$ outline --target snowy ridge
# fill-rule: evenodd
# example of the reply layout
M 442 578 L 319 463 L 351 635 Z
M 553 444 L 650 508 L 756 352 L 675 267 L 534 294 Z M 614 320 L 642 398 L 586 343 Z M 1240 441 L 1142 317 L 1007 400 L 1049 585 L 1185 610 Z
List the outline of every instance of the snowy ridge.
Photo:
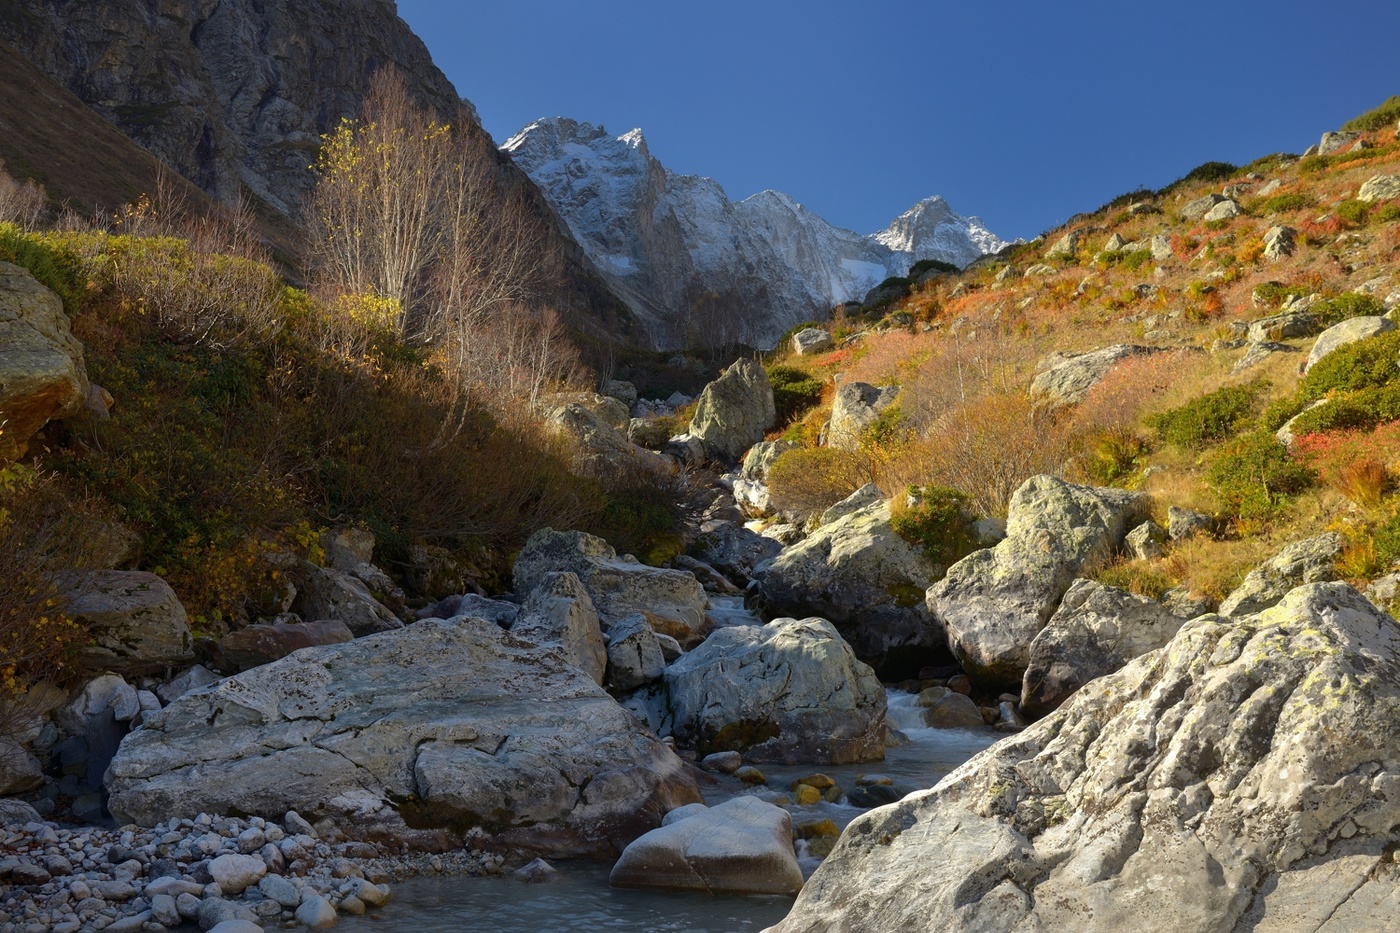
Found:
M 653 344 L 662 349 L 738 341 L 767 348 L 795 323 L 826 316 L 835 305 L 858 299 L 887 276 L 904 274 L 920 259 L 936 259 L 962 267 L 1007 245 L 976 218 L 957 215 L 940 196 L 920 201 L 882 232 L 866 236 L 834 226 L 783 193 L 767 190 L 733 203 L 713 178 L 672 173 L 651 155 L 640 128 L 615 137 L 599 126 L 563 118 L 547 118 L 526 126 L 501 147 L 538 185 L 603 276 L 650 329 Z

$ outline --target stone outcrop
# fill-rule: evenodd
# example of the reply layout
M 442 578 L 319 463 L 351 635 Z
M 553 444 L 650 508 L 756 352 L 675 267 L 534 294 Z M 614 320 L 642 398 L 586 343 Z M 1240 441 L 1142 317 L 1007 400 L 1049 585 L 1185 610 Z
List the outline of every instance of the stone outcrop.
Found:
M 647 566 L 628 558 L 619 558 L 614 549 L 603 539 L 578 531 L 562 532 L 543 528 L 531 536 L 517 558 L 513 571 L 515 592 L 523 594 L 532 593 L 543 583 L 547 574 L 566 571 L 576 574 L 598 611 L 605 629 L 613 622 L 637 613 L 644 613 L 685 645 L 697 643 L 708 630 L 704 611 L 708 602 L 702 587 L 692 573 Z
M 1223 616 L 1251 615 L 1277 603 L 1292 589 L 1302 584 L 1332 581 L 1337 578 L 1335 563 L 1342 550 L 1343 540 L 1339 533 L 1331 532 L 1292 543 L 1249 573 L 1241 584 L 1220 603 L 1219 612 Z
M 343 622 L 356 637 L 402 628 L 403 623 L 395 614 L 374 598 L 369 589 L 360 579 L 342 571 L 317 566 L 306 561 L 300 561 L 295 570 L 297 593 L 292 608 L 304 619 L 315 621 L 330 619 Z
M 1073 930 L 1094 933 L 1149 927 L 1162 933 L 1366 931 L 1387 928 L 1400 892 L 1400 869 L 1389 856 L 1400 841 L 1400 739 L 1392 725 L 1400 702 L 1400 627 L 1344 583 L 1306 585 L 1263 614 L 1231 620 L 1208 615 L 1186 624 L 1165 647 L 1096 682 L 1047 719 L 976 757 L 934 787 L 856 819 L 802 892 L 789 916 L 770 933 L 815 933 L 834 930 L 987 931 Z
M 782 552 L 782 543 L 759 534 L 743 526 L 721 521 L 706 524 L 691 551 L 723 575 L 738 588 L 747 587 L 758 567 Z
M 229 672 L 242 671 L 278 660 L 302 648 L 342 643 L 352 640 L 354 635 L 344 623 L 336 620 L 321 620 L 309 622 L 278 622 L 270 624 L 254 624 L 233 632 L 218 641 L 217 655 L 223 669 Z
M 820 353 L 832 349 L 833 345 L 832 337 L 828 331 L 813 327 L 809 327 L 801 330 L 793 335 L 791 343 L 792 352 L 798 356 Z
M 734 482 L 733 491 L 736 503 L 745 514 L 754 517 L 761 517 L 769 514 L 771 508 L 767 482 L 769 470 L 778 457 L 795 446 L 790 442 L 781 439 L 773 442 L 762 441 L 754 445 L 745 456 L 739 476 Z
M 1343 321 L 1323 331 L 1318 337 L 1310 351 L 1304 366 L 1304 373 L 1330 353 L 1348 344 L 1394 330 L 1397 324 L 1387 317 L 1377 316 L 1360 316 Z
M 878 760 L 884 757 L 885 692 L 871 669 L 859 661 L 829 621 L 816 618 L 779 619 L 762 626 L 735 626 L 717 630 L 705 642 L 667 667 L 664 675 L 673 735 L 702 754 L 720 751 L 738 751 L 750 762 L 843 763 Z
M 1120 361 L 1135 356 L 1155 352 L 1155 348 L 1120 344 L 1072 356 L 1045 368 L 1036 375 L 1031 386 L 1032 394 L 1056 406 L 1077 405 L 1099 381 Z
M 543 854 L 613 853 L 641 833 L 658 825 L 664 812 L 699 799 L 695 783 L 678 758 L 554 648 L 534 646 L 481 619 L 449 621 L 432 620 L 340 645 L 309 649 L 179 698 L 126 738 L 107 773 L 111 812 L 119 821 L 150 825 L 172 817 L 233 810 L 273 818 L 293 808 L 311 820 L 328 819 L 352 836 L 424 847 L 460 845 L 462 832 L 474 827 L 500 838 L 503 843 Z
M 865 431 L 879 416 L 883 411 L 893 405 L 899 393 L 899 386 L 876 387 L 865 383 L 851 382 L 842 384 L 837 388 L 825 439 L 828 446 L 851 450 L 858 449 L 863 440 Z
M 794 894 L 802 887 L 802 875 L 793 849 L 791 817 L 786 810 L 753 797 L 737 797 L 711 808 L 695 805 L 674 812 L 675 817 L 627 846 L 609 874 L 612 886 L 703 892 L 709 894 Z
M 882 501 L 839 519 L 785 550 L 755 573 L 762 610 L 769 616 L 817 616 L 832 621 L 859 658 L 886 675 L 892 667 L 918 667 L 947 655 L 943 630 L 930 615 L 921 596 L 932 581 L 934 569 L 919 552 L 890 529 L 890 504 Z
M 83 410 L 89 391 L 82 344 L 73 336 L 59 296 L 33 278 L 27 270 L 8 262 L 0 262 L 0 463 L 20 457 L 26 452 L 30 439 L 51 420 L 74 416 Z
M 776 414 L 771 384 L 762 366 L 746 357 L 730 365 L 718 379 L 706 385 L 699 398 L 696 410 L 689 426 L 689 433 L 702 441 L 707 456 L 716 460 L 734 461 L 742 457 L 749 448 L 763 439 L 764 433 L 775 424 Z
M 1013 495 L 1009 505 L 1006 539 L 993 548 L 977 551 L 952 566 L 945 577 L 927 591 L 927 607 L 947 632 L 948 643 L 968 674 L 985 685 L 1018 689 L 1030 660 L 1030 643 L 1049 620 L 1083 564 L 1092 559 L 1106 556 L 1121 543 L 1128 528 L 1136 525 L 1143 502 L 1140 496 L 1120 490 L 1078 486 L 1044 475 L 1029 478 Z
M 672 467 L 665 458 L 630 441 L 627 434 L 610 424 L 602 415 L 576 401 L 552 409 L 545 423 L 558 434 L 569 439 L 575 447 L 575 467 L 582 472 L 599 476 L 611 476 L 622 470 L 642 468 L 664 473 Z
M 1357 199 L 1364 202 L 1372 202 L 1390 200 L 1400 197 L 1400 176 L 1389 174 L 1377 174 L 1366 181 L 1360 188 L 1357 194 Z
M 557 643 L 570 662 L 583 671 L 596 683 L 603 684 L 609 654 L 600 627 L 599 615 L 591 598 L 576 574 L 570 572 L 548 573 L 527 599 L 511 629 L 513 635 L 539 644 Z
M 79 662 L 84 669 L 94 672 L 108 670 L 124 674 L 152 673 L 188 664 L 194 659 L 193 640 L 186 613 L 175 593 L 163 579 L 152 574 L 138 571 L 92 571 L 72 574 L 64 582 L 69 594 L 68 615 L 93 636 L 93 643 L 79 649 Z
M 1055 613 L 1030 644 L 1028 666 L 1022 682 L 1020 707 L 1028 716 L 1039 717 L 1054 711 L 1085 683 L 1118 670 L 1131 660 L 1166 644 L 1184 622 L 1157 601 L 1088 580 L 1076 580 L 1063 598 Z

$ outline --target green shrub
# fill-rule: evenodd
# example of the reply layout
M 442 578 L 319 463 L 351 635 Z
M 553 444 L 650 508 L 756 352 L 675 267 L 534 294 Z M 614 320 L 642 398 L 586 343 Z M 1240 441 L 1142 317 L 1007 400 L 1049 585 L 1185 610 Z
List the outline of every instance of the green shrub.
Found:
M 1269 403 L 1261 414 L 1259 420 L 1261 427 L 1270 431 L 1276 431 L 1300 412 L 1305 405 L 1295 395 L 1277 399 Z
M 1381 207 L 1376 216 L 1377 221 L 1384 223 L 1392 222 L 1400 219 L 1400 203 L 1390 202 Z
M 975 549 L 967 496 L 957 491 L 942 486 L 910 487 L 910 494 L 915 501 L 912 505 L 901 499 L 897 499 L 891 516 L 891 529 L 908 543 L 920 547 L 926 560 L 945 569 Z
M 1310 195 L 1303 193 L 1289 193 L 1270 197 L 1258 205 L 1258 210 L 1264 213 L 1271 214 L 1302 210 L 1316 206 L 1316 200 Z
M 1380 316 L 1385 314 L 1387 310 L 1379 300 L 1370 295 L 1356 292 L 1348 292 L 1315 302 L 1308 310 L 1315 315 L 1323 327 L 1329 327 L 1337 323 L 1359 316 Z
M 946 274 L 955 274 L 962 271 L 957 265 L 934 259 L 924 259 L 914 263 L 909 272 L 906 281 L 912 281 L 917 279 L 929 272 L 936 272 Z
M 1296 436 L 1330 430 L 1371 428 L 1384 423 L 1400 420 L 1400 384 L 1390 384 L 1337 395 L 1322 405 L 1302 412 L 1291 432 Z
M 78 309 L 86 280 L 81 259 L 68 243 L 52 235 L 25 232 L 13 223 L 0 223 L 0 260 L 11 262 L 28 270 L 38 281 L 58 294 L 63 301 L 66 310 L 71 316 Z
M 1353 132 L 1369 132 L 1395 125 L 1400 119 L 1400 95 L 1390 97 L 1377 107 L 1350 120 L 1342 126 L 1342 131 Z
M 1250 416 L 1255 399 L 1263 387 L 1259 382 L 1246 385 L 1224 387 L 1188 402 L 1184 405 L 1158 414 L 1149 419 L 1149 426 L 1158 431 L 1166 441 L 1180 447 L 1200 447 L 1225 438 L 1234 433 Z
M 1252 293 L 1255 302 L 1271 308 L 1278 308 L 1287 299 L 1307 296 L 1309 292 L 1304 286 L 1288 285 L 1274 281 L 1270 281 L 1255 286 Z
M 1164 195 L 1182 186 L 1197 182 L 1217 182 L 1227 180 L 1238 173 L 1239 168 L 1231 163 L 1219 161 L 1208 161 L 1194 168 L 1185 175 L 1163 188 L 1157 194 Z
M 795 420 L 820 403 L 823 389 L 822 383 L 806 372 L 797 368 L 779 365 L 768 368 L 767 373 L 772 388 L 776 413 L 777 425 L 784 426 Z
M 840 501 L 862 486 L 874 480 L 873 468 L 869 458 L 859 453 L 831 447 L 793 449 L 782 454 L 773 463 L 769 472 L 770 500 L 777 511 L 804 517 L 820 512 Z
M 1233 516 L 1246 521 L 1268 520 L 1295 495 L 1307 489 L 1314 481 L 1314 475 L 1307 467 L 1292 460 L 1283 444 L 1267 431 L 1255 431 L 1225 443 L 1216 452 L 1208 467 L 1207 480 Z
M 1095 485 L 1110 486 L 1119 484 L 1135 475 L 1142 467 L 1149 452 L 1148 444 L 1132 430 L 1124 428 L 1108 428 L 1097 432 L 1086 439 L 1085 448 L 1081 461 L 1085 474 Z
M 863 440 L 866 444 L 875 447 L 891 445 L 908 436 L 910 429 L 903 411 L 897 403 L 881 411 L 873 421 L 864 429 Z
M 1396 513 L 1375 528 L 1372 535 L 1377 557 L 1383 566 L 1392 566 L 1395 562 L 1400 561 L 1400 513 Z
M 1350 392 L 1387 385 L 1400 376 L 1397 361 L 1400 357 L 1400 330 L 1340 346 L 1311 367 L 1299 384 L 1298 397 L 1301 406 L 1335 392 Z
M 1339 203 L 1334 209 L 1334 213 L 1349 227 L 1360 227 L 1365 225 L 1369 217 L 1370 205 L 1363 201 L 1355 199 L 1348 199 Z

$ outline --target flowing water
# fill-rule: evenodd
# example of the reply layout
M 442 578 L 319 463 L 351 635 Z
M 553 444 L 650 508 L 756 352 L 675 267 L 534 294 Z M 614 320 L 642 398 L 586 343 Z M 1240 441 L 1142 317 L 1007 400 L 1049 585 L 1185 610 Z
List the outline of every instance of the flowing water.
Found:
M 561 879 L 549 884 L 527 885 L 507 877 L 480 878 L 438 877 L 413 879 L 395 885 L 395 901 L 383 910 L 360 917 L 346 917 L 334 928 L 341 933 L 451 933 L 477 930 L 501 933 L 755 933 L 783 919 L 793 902 L 789 898 L 768 896 L 723 896 L 614 889 L 608 885 L 609 865 L 559 863 Z M 703 791 L 711 806 L 739 794 L 753 794 L 768 800 L 789 797 L 791 781 L 818 771 L 832 777 L 840 787 L 851 787 L 860 776 L 884 775 L 903 793 L 933 786 L 945 775 L 1001 737 L 992 731 L 927 729 L 910 693 L 888 692 L 888 723 L 908 736 L 908 743 L 888 749 L 885 761 L 858 765 L 797 766 L 759 765 L 767 779 L 767 787 L 748 788 L 728 777 Z M 844 799 L 810 806 L 789 805 L 795 824 L 830 818 L 842 828 L 864 810 L 847 805 Z M 720 624 L 754 624 L 741 602 L 721 607 L 726 617 Z M 809 876 L 820 860 L 805 856 L 805 843 L 797 843 L 804 874 Z

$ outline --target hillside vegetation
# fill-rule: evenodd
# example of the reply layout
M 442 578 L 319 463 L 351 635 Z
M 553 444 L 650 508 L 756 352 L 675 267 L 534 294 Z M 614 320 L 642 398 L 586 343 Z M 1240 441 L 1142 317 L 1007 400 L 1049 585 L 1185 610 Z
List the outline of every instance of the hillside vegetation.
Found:
M 776 384 L 804 387 L 782 435 L 801 446 L 774 465 L 772 495 L 805 498 L 818 511 L 872 478 L 898 499 L 907 487 L 945 487 L 967 497 L 972 512 L 1003 515 L 1010 494 L 1024 478 L 1044 471 L 1087 483 L 1124 486 L 1152 493 L 1163 527 L 1169 505 L 1201 510 L 1212 517 L 1217 533 L 1174 543 L 1151 561 L 1122 558 L 1095 571 L 1103 579 L 1155 597 L 1176 586 L 1218 601 L 1251 566 L 1289 540 L 1334 528 L 1348 540 L 1339 570 L 1355 582 L 1380 576 L 1400 557 L 1400 498 L 1393 493 L 1400 462 L 1396 335 L 1382 335 L 1344 346 L 1300 377 L 1318 333 L 1341 321 L 1379 319 L 1399 302 L 1400 197 L 1400 151 L 1394 97 L 1303 157 L 1277 153 L 1243 166 L 1207 162 L 1159 191 L 1137 190 L 955 275 L 940 271 L 899 284 L 907 297 L 836 310 L 833 350 L 802 357 L 783 344 L 770 362 Z M 856 449 L 818 448 L 836 384 L 899 385 L 898 401 L 864 429 Z M 1053 377 L 1036 378 L 1071 356 L 1116 345 L 1126 349 L 1082 398 L 1058 398 Z M 1300 411 L 1287 446 L 1274 433 Z

